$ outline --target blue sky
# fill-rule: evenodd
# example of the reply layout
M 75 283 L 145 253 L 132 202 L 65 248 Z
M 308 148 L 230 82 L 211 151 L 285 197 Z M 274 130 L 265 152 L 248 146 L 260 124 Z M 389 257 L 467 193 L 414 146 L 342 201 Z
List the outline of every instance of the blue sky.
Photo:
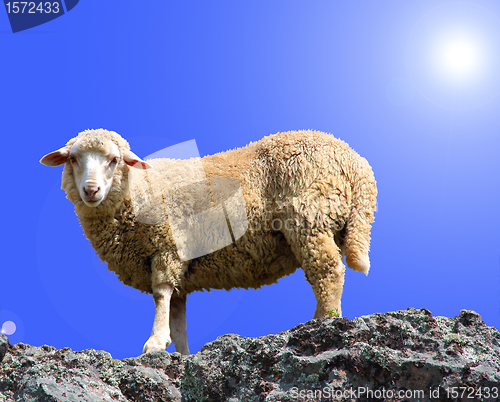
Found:
M 47 168 L 38 160 L 87 128 L 104 128 L 118 132 L 130 141 L 133 151 L 140 156 L 195 138 L 201 156 L 245 145 L 275 132 L 312 128 L 340 137 L 371 163 L 378 183 L 378 209 L 372 232 L 370 276 L 347 270 L 342 303 L 343 313 L 347 318 L 414 307 L 429 309 L 434 315 L 455 316 L 463 309 L 475 309 L 488 325 L 499 328 L 500 212 L 500 95 L 500 2 L 478 1 L 473 3 L 377 1 L 181 1 L 82 0 L 71 12 L 49 23 L 12 35 L 6 12 L 0 10 L 1 87 L 0 130 L 5 169 L 0 202 L 4 217 L 0 290 L 0 322 L 13 321 L 18 326 L 10 341 L 61 347 L 106 349 L 115 359 L 139 355 L 150 333 L 154 314 L 153 298 L 123 285 L 101 264 L 83 234 L 72 206 L 60 188 L 61 168 Z M 295 274 L 261 290 L 194 293 L 188 297 L 188 336 L 191 352 L 198 352 L 202 345 L 227 332 L 251 337 L 279 332 L 312 318 L 316 300 L 300 269 Z

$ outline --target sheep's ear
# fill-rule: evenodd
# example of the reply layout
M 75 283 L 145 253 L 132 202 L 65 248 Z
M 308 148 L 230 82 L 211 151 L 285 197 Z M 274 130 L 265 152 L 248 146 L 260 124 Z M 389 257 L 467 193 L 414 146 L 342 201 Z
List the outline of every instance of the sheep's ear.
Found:
M 132 167 L 139 169 L 149 169 L 153 168 L 153 166 L 139 158 L 139 157 L 132 152 L 128 150 L 125 150 L 123 154 L 123 159 L 126 164 Z
M 63 147 L 56 151 L 50 153 L 41 158 L 40 163 L 44 164 L 44 165 L 53 167 L 61 165 L 65 163 L 68 159 L 69 153 L 66 147 Z

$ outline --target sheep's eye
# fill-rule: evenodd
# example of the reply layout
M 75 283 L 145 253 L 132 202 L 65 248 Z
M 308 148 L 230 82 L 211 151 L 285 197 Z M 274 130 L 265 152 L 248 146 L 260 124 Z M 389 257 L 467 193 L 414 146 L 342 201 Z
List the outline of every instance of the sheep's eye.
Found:
M 76 158 L 72 155 L 69 156 L 69 160 L 71 163 L 75 163 L 77 161 Z
M 117 163 L 118 159 L 118 157 L 114 157 L 110 162 L 109 165 L 112 165 Z

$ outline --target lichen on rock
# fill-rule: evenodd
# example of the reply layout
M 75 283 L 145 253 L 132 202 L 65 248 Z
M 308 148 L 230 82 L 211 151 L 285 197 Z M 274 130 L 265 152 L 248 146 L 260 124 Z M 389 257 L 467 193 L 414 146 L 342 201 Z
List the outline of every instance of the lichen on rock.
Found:
M 95 350 L 73 351 L 68 348 L 58 349 L 48 346 L 35 347 L 21 343 L 9 346 L 7 337 L 0 335 L 0 402 L 49 400 L 76 401 L 286 401 L 313 400 L 334 400 L 325 396 L 348 390 L 424 391 L 427 401 L 431 390 L 440 392 L 438 400 L 447 400 L 446 390 L 452 387 L 468 387 L 472 389 L 500 389 L 500 334 L 496 329 L 486 326 L 479 315 L 472 311 L 464 310 L 455 318 L 435 317 L 427 310 L 410 308 L 406 310 L 364 316 L 351 320 L 333 317 L 309 321 L 281 333 L 255 338 L 247 338 L 234 334 L 224 335 L 205 345 L 199 353 L 185 357 L 177 353 L 158 352 L 121 360 L 113 359 L 109 353 Z M 491 393 L 490 398 L 482 396 L 484 401 L 496 400 Z M 357 400 L 370 400 L 359 394 Z

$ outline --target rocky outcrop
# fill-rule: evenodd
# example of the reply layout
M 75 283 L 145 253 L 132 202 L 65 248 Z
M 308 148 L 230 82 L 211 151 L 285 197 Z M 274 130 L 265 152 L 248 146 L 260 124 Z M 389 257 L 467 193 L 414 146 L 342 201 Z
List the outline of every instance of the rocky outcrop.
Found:
M 246 338 L 233 334 L 224 335 L 205 345 L 199 353 L 184 358 L 176 353 L 158 352 L 122 360 L 113 359 L 107 352 L 88 349 L 80 352 L 65 348 L 58 350 L 50 346 L 35 347 L 21 343 L 9 346 L 6 336 L 0 336 L 0 401 L 252 401 L 384 401 L 445 401 L 500 400 L 500 334 L 496 329 L 486 326 L 477 313 L 463 309 L 456 318 L 433 317 L 429 311 L 411 309 L 360 317 L 350 321 L 345 318 L 330 318 L 310 321 L 278 334 L 255 338 Z

